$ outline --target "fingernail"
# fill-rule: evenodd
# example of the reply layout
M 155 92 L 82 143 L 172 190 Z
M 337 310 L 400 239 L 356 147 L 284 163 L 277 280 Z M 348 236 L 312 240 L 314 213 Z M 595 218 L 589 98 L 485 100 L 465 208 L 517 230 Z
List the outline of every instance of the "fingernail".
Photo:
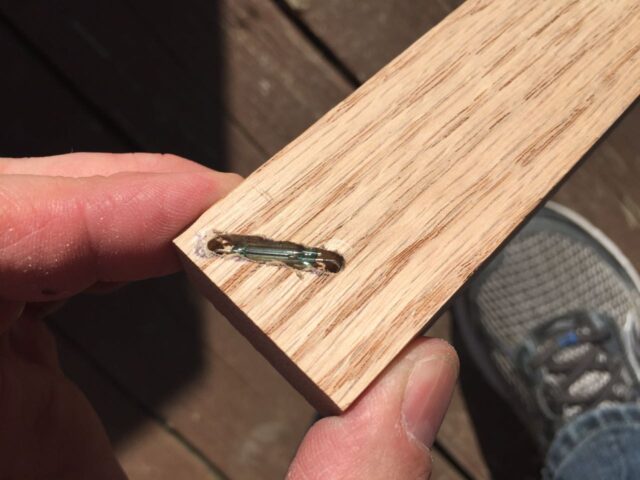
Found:
M 410 374 L 405 391 L 402 407 L 402 412 L 407 433 L 415 439 L 428 447 L 432 446 L 449 404 L 457 378 L 457 363 L 447 355 L 442 355 L 420 361 L 414 366 Z

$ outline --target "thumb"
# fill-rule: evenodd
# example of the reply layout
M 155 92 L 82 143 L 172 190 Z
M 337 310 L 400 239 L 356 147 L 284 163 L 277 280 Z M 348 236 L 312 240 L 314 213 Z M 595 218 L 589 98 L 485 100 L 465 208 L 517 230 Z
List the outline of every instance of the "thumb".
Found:
M 431 470 L 430 450 L 449 403 L 458 374 L 458 361 L 456 353 L 450 345 L 439 339 L 420 338 L 407 347 L 356 403 L 340 417 L 330 417 L 320 420 L 310 429 L 302 443 L 289 471 L 288 479 L 354 479 L 427 478 Z

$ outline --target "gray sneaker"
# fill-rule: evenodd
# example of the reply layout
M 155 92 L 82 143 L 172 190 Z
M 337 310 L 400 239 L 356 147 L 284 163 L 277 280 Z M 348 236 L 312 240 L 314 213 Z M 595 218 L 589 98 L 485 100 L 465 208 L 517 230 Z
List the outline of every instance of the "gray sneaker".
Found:
M 488 381 L 514 408 L 544 449 L 558 429 L 572 418 L 587 410 L 606 405 L 640 401 L 639 371 L 636 342 L 640 309 L 640 279 L 628 260 L 607 237 L 575 212 L 549 202 L 473 280 L 454 302 L 453 313 L 461 337 L 472 358 Z

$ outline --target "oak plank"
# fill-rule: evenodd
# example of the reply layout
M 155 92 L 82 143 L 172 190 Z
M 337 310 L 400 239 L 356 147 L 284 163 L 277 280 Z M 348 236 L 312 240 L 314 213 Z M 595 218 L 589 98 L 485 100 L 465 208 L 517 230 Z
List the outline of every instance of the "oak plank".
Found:
M 196 280 L 257 347 L 268 353 L 315 404 L 331 412 L 345 409 L 480 265 L 528 215 L 637 96 L 640 85 L 640 5 L 630 0 L 606 6 L 588 2 L 519 4 L 503 1 L 475 1 L 467 2 L 267 163 L 231 194 L 209 210 L 176 241 L 195 269 Z M 262 236 L 337 250 L 347 259 L 345 269 L 334 276 L 295 272 L 287 268 L 196 254 L 203 234 L 212 230 Z
M 287 0 L 298 15 L 360 81 L 364 81 L 462 2 L 457 1 L 397 0 L 375 3 L 352 0 L 308 0 L 303 2 Z M 613 239 L 629 257 L 636 267 L 640 268 L 640 195 L 636 186 L 640 176 L 639 165 L 640 139 L 634 132 L 640 131 L 640 106 L 636 105 L 560 189 L 554 197 L 555 201 L 569 206 L 586 217 Z M 458 387 L 438 436 L 439 443 L 469 472 L 480 478 L 490 478 L 461 392 Z M 452 341 L 449 331 L 450 317 L 442 316 L 427 333 Z
M 365 2 L 357 0 L 308 0 L 303 2 L 288 0 L 287 4 L 295 13 L 332 52 L 360 83 L 366 80 L 389 61 L 439 22 L 462 2 L 458 0 L 391 0 L 383 2 Z M 468 472 L 473 472 L 474 478 L 489 478 L 489 474 L 473 428 L 460 387 L 457 387 L 439 433 L 437 442 Z M 445 314 L 428 331 L 429 335 L 443 338 L 451 342 L 451 317 Z

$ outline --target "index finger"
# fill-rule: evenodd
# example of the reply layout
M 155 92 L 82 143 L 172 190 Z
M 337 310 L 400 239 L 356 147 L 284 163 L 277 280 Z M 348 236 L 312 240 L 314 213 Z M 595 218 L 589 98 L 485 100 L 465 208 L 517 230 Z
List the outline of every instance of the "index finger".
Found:
M 105 177 L 71 178 L 18 175 L 0 175 L 0 247 L 0 298 L 21 301 L 40 301 L 66 298 L 99 281 L 114 282 L 131 281 L 171 273 L 179 268 L 178 260 L 170 241 L 209 206 L 237 184 L 238 176 L 210 171 L 186 173 L 126 173 Z
M 153 172 L 157 173 L 182 172 L 203 172 L 209 169 L 197 163 L 171 154 L 149 153 L 127 153 L 123 154 L 86 152 L 84 153 L 73 153 L 62 155 L 43 157 L 9 158 L 0 158 L 0 174 L 16 174 L 79 177 L 84 177 L 100 175 L 107 176 L 124 172 Z

